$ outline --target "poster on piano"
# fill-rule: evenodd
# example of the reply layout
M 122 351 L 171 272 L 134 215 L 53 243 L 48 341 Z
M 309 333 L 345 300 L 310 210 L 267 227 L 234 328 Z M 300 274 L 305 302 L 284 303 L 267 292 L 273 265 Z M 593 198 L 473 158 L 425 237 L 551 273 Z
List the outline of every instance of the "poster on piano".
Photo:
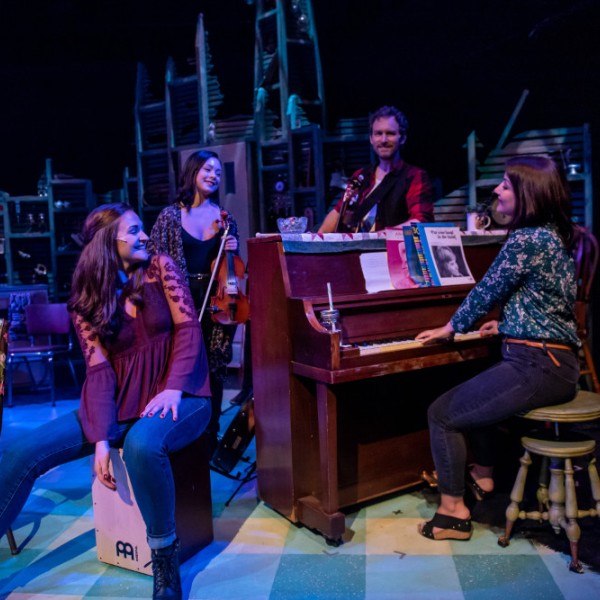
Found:
M 411 276 L 422 286 L 432 285 L 437 286 L 475 283 L 467 262 L 462 244 L 460 229 L 451 223 L 420 223 L 414 222 L 409 226 L 404 226 L 403 231 L 406 243 L 407 260 Z
M 402 227 L 391 227 L 385 229 L 386 243 L 387 266 L 392 284 L 395 289 L 407 289 L 420 287 L 424 284 L 414 277 L 415 268 L 410 268 L 408 264 L 408 259 L 406 249 L 406 244 Z

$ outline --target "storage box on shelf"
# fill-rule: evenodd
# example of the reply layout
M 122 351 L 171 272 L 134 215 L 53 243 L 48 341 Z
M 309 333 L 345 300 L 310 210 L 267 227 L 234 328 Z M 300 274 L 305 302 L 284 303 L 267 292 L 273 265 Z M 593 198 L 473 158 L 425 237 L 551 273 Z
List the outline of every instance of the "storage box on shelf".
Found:
M 48 182 L 48 198 L 50 215 L 51 237 L 51 257 L 52 271 L 54 275 L 50 290 L 55 300 L 63 300 L 67 298 L 69 293 L 73 271 L 81 249 L 81 243 L 78 235 L 86 216 L 96 203 L 91 180 L 59 176 L 54 175 L 52 169 L 52 161 L 47 159 L 46 174 Z
M 95 203 L 91 180 L 53 175 L 52 161 L 47 159 L 44 174 L 40 181 L 38 195 L 14 196 L 3 194 L 1 198 L 3 237 L 3 252 L 6 265 L 5 282 L 10 285 L 48 284 L 50 296 L 55 300 L 67 298 L 70 287 L 72 273 L 81 249 L 78 236 L 84 219 Z
M 3 199 L 4 246 L 6 265 L 6 283 L 13 285 L 22 285 L 38 283 L 48 283 L 48 275 L 52 270 L 47 263 L 51 253 L 50 213 L 48 199 L 43 197 L 35 196 L 19 196 L 15 197 L 6 195 Z

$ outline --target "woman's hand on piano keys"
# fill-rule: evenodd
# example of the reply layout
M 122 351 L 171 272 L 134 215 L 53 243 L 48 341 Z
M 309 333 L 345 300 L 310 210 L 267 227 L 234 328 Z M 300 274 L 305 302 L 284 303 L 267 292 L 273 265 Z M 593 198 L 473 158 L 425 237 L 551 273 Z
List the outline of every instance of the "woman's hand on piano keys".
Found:
M 438 341 L 451 341 L 454 336 L 454 331 L 450 323 L 438 328 L 424 331 L 418 334 L 414 339 L 424 344 L 432 343 Z
M 498 320 L 490 320 L 482 325 L 479 330 L 482 337 L 497 335 L 499 334 L 498 325 Z

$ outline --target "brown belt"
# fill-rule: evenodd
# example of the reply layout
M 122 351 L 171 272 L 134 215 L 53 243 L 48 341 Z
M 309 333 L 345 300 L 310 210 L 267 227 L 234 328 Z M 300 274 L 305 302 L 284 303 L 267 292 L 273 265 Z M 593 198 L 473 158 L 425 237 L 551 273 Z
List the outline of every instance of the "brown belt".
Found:
M 504 340 L 508 343 L 525 345 L 526 346 L 542 349 L 545 351 L 552 361 L 557 367 L 560 367 L 560 363 L 552 353 L 547 348 L 555 349 L 568 350 L 573 351 L 573 347 L 566 345 L 556 344 L 544 342 L 535 342 L 527 340 L 523 340 L 511 338 L 507 338 Z

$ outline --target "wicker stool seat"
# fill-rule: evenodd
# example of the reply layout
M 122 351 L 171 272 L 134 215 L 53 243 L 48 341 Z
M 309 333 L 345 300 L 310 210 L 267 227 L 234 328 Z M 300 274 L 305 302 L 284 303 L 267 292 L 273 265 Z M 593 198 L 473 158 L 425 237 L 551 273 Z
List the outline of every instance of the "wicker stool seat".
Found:
M 574 400 L 563 404 L 537 409 L 521 415 L 525 418 L 538 421 L 553 422 L 555 426 L 555 436 L 550 438 L 533 434 L 520 439 L 525 452 L 520 460 L 521 464 L 510 496 L 511 502 L 506 510 L 506 525 L 504 535 L 497 541 L 502 548 L 508 546 L 513 526 L 517 519 L 547 520 L 558 534 L 563 527 L 570 542 L 571 556 L 570 570 L 579 573 L 583 573 L 583 568 L 578 558 L 578 543 L 581 533 L 577 519 L 587 516 L 600 517 L 600 483 L 594 455 L 596 447 L 595 440 L 576 435 L 560 436 L 558 430 L 558 424 L 590 421 L 600 418 L 600 394 L 584 391 L 580 391 Z M 543 457 L 539 486 L 537 492 L 538 510 L 526 512 L 519 508 L 523 498 L 527 474 L 532 461 L 531 454 Z M 574 479 L 573 459 L 589 457 L 587 469 L 594 505 L 587 510 L 579 510 Z M 548 467 L 550 473 L 549 484 L 547 476 Z

